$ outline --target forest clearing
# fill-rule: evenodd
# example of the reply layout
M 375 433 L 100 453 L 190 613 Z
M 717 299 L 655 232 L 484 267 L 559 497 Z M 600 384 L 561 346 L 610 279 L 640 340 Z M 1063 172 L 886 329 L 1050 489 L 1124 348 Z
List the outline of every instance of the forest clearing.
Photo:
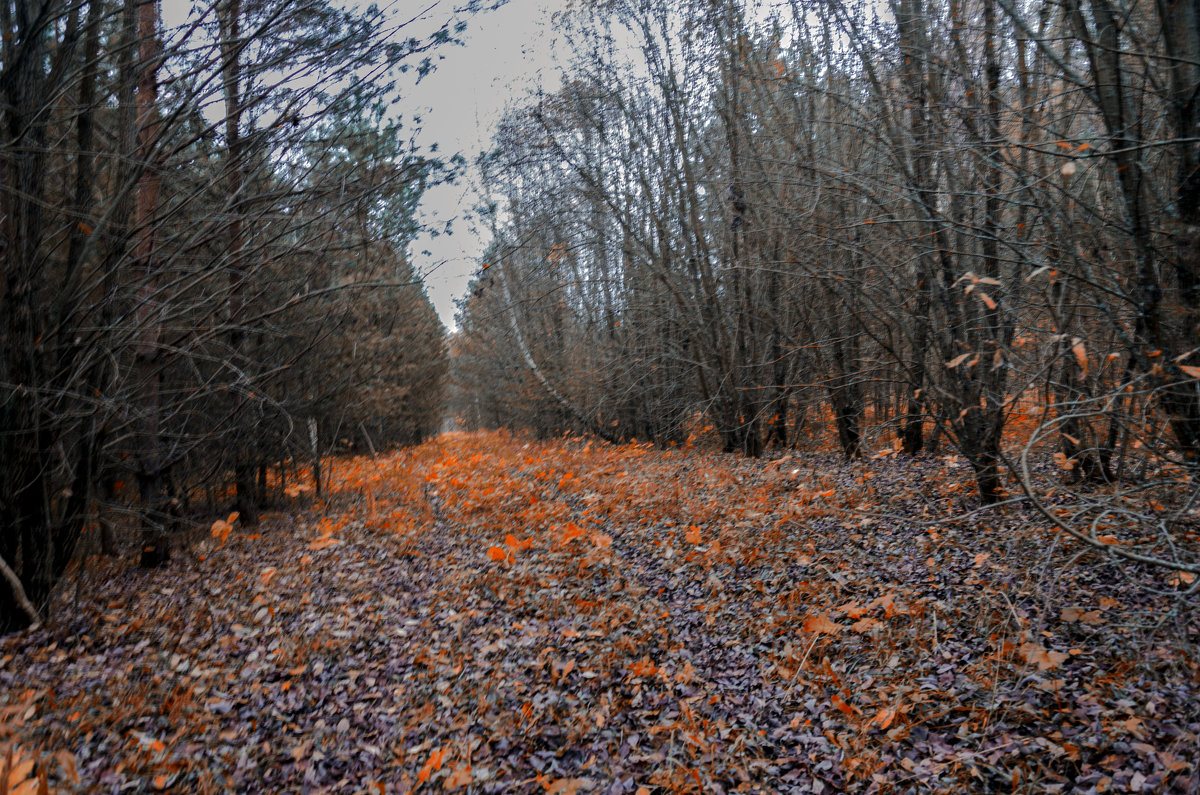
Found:
M 1016 506 L 966 512 L 968 464 L 956 455 L 914 460 L 889 455 L 856 462 L 818 453 L 765 460 L 573 439 L 536 443 L 504 433 L 452 433 L 403 452 L 337 460 L 324 499 L 303 495 L 250 530 L 219 521 L 179 561 L 145 572 L 113 559 L 93 565 L 60 593 L 59 621 L 0 644 L 3 740 L 16 740 L 23 760 L 41 759 L 53 785 L 107 791 L 479 792 L 990 791 L 1194 792 L 1200 784 L 1195 614 L 1174 598 L 1179 575 L 1131 571 L 1065 539 Z

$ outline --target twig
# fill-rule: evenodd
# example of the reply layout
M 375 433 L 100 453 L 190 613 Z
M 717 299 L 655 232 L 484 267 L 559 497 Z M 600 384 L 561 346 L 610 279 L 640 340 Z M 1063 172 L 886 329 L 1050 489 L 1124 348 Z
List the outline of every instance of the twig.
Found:
M 30 619 L 31 623 L 29 629 L 34 629 L 38 627 L 41 621 L 37 610 L 28 598 L 20 580 L 1 555 L 0 558 L 0 570 L 13 592 L 17 604 L 26 614 Z

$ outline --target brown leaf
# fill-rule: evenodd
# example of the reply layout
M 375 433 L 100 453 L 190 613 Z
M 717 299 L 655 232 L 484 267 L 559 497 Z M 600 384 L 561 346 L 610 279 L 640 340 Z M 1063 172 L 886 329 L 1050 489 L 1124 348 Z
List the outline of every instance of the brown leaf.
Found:
M 1167 579 L 1167 583 L 1174 587 L 1183 587 L 1191 584 L 1195 581 L 1196 577 L 1194 573 L 1182 571 L 1171 572 Z
M 846 627 L 833 621 L 824 613 L 819 613 L 806 619 L 803 625 L 804 632 L 811 632 L 821 634 L 836 634 L 841 632 Z
M 1062 609 L 1060 616 L 1061 620 L 1067 623 L 1072 623 L 1079 622 L 1090 625 L 1098 625 L 1107 622 L 1101 615 L 1099 610 L 1093 611 L 1084 611 L 1083 609 L 1075 607 L 1067 607 Z
M 882 622 L 876 619 L 869 617 L 863 617 L 857 621 L 850 627 L 852 631 L 862 634 L 866 634 L 872 632 L 880 627 L 884 626 Z
M 1041 671 L 1052 670 L 1069 658 L 1069 654 L 1060 652 L 1049 651 L 1039 645 L 1027 642 L 1020 647 L 1019 651 L 1027 662 L 1036 664 Z
M 470 765 L 462 765 L 452 771 L 443 782 L 442 786 L 443 790 L 449 790 L 467 786 L 473 782 Z

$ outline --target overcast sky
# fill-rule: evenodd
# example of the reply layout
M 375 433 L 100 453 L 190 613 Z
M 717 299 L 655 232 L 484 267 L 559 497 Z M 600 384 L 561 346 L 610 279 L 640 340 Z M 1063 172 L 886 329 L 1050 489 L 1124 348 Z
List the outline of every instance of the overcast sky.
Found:
M 421 139 L 427 143 L 437 142 L 443 156 L 461 152 L 469 161 L 486 148 L 505 108 L 541 86 L 554 91 L 561 78 L 553 53 L 559 42 L 550 17 L 570 0 L 511 0 L 505 7 L 469 19 L 464 46 L 446 47 L 435 71 L 421 82 L 405 100 L 409 115 L 418 112 L 424 121 Z M 452 219 L 454 234 L 435 238 L 423 234 L 413 245 L 413 262 L 424 275 L 429 296 L 447 328 L 454 328 L 454 299 L 462 296 L 488 241 L 485 230 L 479 230 L 465 217 L 478 201 L 475 179 L 469 177 L 455 185 L 437 187 L 427 192 L 422 205 L 424 222 L 436 229 Z
M 487 148 L 504 110 L 543 86 L 554 91 L 562 81 L 554 52 L 559 41 L 551 18 L 573 0 L 509 0 L 502 8 L 468 17 L 462 45 L 440 47 L 433 54 L 437 68 L 416 85 L 407 87 L 398 109 L 407 123 L 420 116 L 422 129 L 416 141 L 427 150 L 436 142 L 439 155 L 447 158 L 460 152 L 470 163 Z M 413 263 L 423 275 L 429 297 L 447 329 L 454 327 L 455 299 L 462 296 L 488 241 L 485 232 L 476 229 L 467 216 L 479 200 L 473 172 L 456 184 L 432 188 L 424 196 L 421 221 L 430 229 L 443 229 L 451 221 L 453 235 L 421 235 L 412 246 Z M 374 2 L 392 19 L 413 21 L 402 29 L 401 35 L 423 37 L 436 29 L 462 0 L 331 0 L 335 4 L 363 9 Z M 212 0 L 195 5 L 193 0 L 160 0 L 165 27 L 179 35 L 195 35 L 190 23 L 198 11 L 211 12 Z M 219 115 L 223 106 L 214 101 L 211 112 Z

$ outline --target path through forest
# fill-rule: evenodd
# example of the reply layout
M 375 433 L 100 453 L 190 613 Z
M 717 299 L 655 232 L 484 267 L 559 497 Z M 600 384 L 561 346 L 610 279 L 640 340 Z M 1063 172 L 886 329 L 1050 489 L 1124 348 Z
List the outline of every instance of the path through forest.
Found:
M 338 461 L 326 500 L 304 495 L 250 531 L 221 523 L 167 569 L 138 573 L 125 562 L 97 562 L 66 592 L 49 627 L 0 641 L 1 740 L 20 745 L 10 782 L 36 774 L 18 763 L 39 756 L 52 786 L 93 790 L 407 792 L 415 789 L 483 792 L 980 791 L 1196 791 L 1200 721 L 1194 624 L 1175 610 L 1168 581 L 1155 596 L 1093 553 L 1081 556 L 1017 510 L 967 515 L 971 487 L 965 462 L 955 459 L 845 461 L 813 455 L 758 462 L 691 451 L 581 441 L 528 442 L 502 434 L 449 434 L 408 452 Z

